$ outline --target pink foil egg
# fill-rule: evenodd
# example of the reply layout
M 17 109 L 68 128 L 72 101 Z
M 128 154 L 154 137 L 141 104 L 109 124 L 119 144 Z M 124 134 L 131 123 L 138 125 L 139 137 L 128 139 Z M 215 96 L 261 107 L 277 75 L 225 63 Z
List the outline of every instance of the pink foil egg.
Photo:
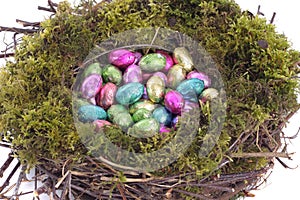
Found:
M 98 132 L 100 131 L 102 127 L 112 125 L 109 121 L 103 120 L 95 120 L 93 123 L 95 127 L 95 131 Z
M 166 93 L 164 101 L 165 106 L 171 113 L 176 114 L 181 114 L 182 111 L 184 107 L 185 102 L 182 96 L 179 92 L 172 90 L 171 90 Z
M 211 83 L 211 80 L 205 73 L 196 71 L 192 71 L 188 73 L 187 78 L 187 79 L 196 78 L 197 78 L 203 81 L 204 83 L 204 87 L 206 88 L 210 87 Z
M 114 65 L 119 68 L 119 69 L 124 70 L 130 65 L 133 64 L 136 59 L 136 57 L 134 53 L 128 50 L 122 49 L 118 49 L 113 51 L 109 53 L 109 59 L 110 63 Z
M 96 98 L 96 104 L 103 108 L 103 109 L 107 109 L 114 103 L 114 99 L 117 91 L 117 86 L 114 84 L 110 82 L 107 82 L 102 88 Z

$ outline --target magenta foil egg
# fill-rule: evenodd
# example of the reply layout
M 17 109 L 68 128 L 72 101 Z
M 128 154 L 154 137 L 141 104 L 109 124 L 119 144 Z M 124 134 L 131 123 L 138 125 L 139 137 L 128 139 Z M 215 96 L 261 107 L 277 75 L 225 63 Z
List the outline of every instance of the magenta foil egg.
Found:
M 119 69 L 124 70 L 130 65 L 134 63 L 136 59 L 136 57 L 134 53 L 128 50 L 124 49 L 119 49 L 112 51 L 109 55 L 109 59 L 110 63 L 114 65 L 119 68 Z
M 128 66 L 123 75 L 123 82 L 126 84 L 132 82 L 137 82 L 141 83 L 143 79 L 142 74 L 142 72 L 139 66 L 135 64 L 131 64 L 133 65 Z
M 166 58 L 166 64 L 163 70 L 166 71 L 168 71 L 174 64 L 174 62 L 172 56 L 171 56 L 165 51 L 161 50 L 157 50 L 156 52 L 162 55 Z
M 181 114 L 182 111 L 184 107 L 184 99 L 180 93 L 176 91 L 172 90 L 171 90 L 166 93 L 164 101 L 165 106 L 171 113 L 176 114 Z
M 137 64 L 140 60 L 142 56 L 143 55 L 139 52 L 134 52 L 135 58 L 134 64 Z
M 187 79 L 196 78 L 197 78 L 203 81 L 204 83 L 204 87 L 206 88 L 210 87 L 211 83 L 211 80 L 205 73 L 196 71 L 192 71 L 188 73 L 187 78 Z
M 82 97 L 86 99 L 91 99 L 95 97 L 96 95 L 100 90 L 102 86 L 102 79 L 101 75 L 97 74 L 92 74 L 85 78 L 81 85 L 81 87 L 80 89 Z

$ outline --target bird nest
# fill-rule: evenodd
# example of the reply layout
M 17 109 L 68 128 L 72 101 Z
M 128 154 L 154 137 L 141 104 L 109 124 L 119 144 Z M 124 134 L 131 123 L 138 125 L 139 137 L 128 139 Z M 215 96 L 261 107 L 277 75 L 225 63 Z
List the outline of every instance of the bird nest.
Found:
M 260 186 L 276 158 L 284 165 L 280 158 L 291 158 L 285 147 L 286 143 L 282 130 L 288 120 L 299 108 L 297 101 L 298 84 L 297 80 L 299 53 L 291 48 L 286 37 L 275 32 L 275 25 L 267 23 L 265 19 L 243 11 L 233 1 L 213 1 L 199 0 L 193 1 L 161 0 L 153 1 L 119 0 L 111 2 L 105 1 L 96 4 L 89 1 L 83 1 L 75 8 L 64 2 L 57 4 L 49 1 L 49 8 L 39 7 L 52 13 L 50 18 L 38 23 L 32 23 L 19 20 L 23 25 L 33 27 L 28 29 L 0 27 L 1 29 L 17 33 L 25 33 L 21 41 L 14 39 L 15 52 L 7 52 L 0 57 L 13 56 L 15 61 L 8 61 L 5 67 L 1 69 L 0 119 L 1 145 L 12 149 L 12 153 L 1 168 L 0 175 L 11 165 L 13 157 L 17 157 L 19 161 L 1 188 L 1 198 L 7 198 L 5 189 L 18 167 L 23 166 L 13 196 L 19 197 L 23 194 L 17 191 L 24 178 L 24 171 L 36 167 L 35 182 L 42 179 L 43 185 L 31 191 L 37 199 L 44 192 L 57 199 L 234 199 L 243 196 L 252 195 L 248 192 Z M 185 114 L 175 127 L 168 126 L 169 132 L 148 138 L 133 138 L 117 126 L 103 126 L 101 134 L 95 134 L 90 125 L 78 121 L 77 110 L 83 103 L 77 99 L 78 85 L 81 81 L 82 72 L 95 61 L 100 62 L 101 58 L 113 50 L 127 47 L 132 51 L 137 49 L 143 56 L 161 49 L 171 55 L 176 47 L 185 47 L 190 54 L 195 65 L 202 64 L 197 71 L 204 71 L 211 80 L 211 84 L 218 92 L 218 97 L 199 103 L 197 108 Z M 170 143 L 169 149 L 163 153 L 144 160 L 136 154 L 150 154 Z M 119 147 L 116 152 L 108 147 L 107 138 Z M 125 149 L 132 153 L 130 158 L 127 154 L 117 155 L 119 149 Z M 173 158 L 169 156 L 171 152 L 181 152 Z M 176 140 L 174 146 L 171 140 Z

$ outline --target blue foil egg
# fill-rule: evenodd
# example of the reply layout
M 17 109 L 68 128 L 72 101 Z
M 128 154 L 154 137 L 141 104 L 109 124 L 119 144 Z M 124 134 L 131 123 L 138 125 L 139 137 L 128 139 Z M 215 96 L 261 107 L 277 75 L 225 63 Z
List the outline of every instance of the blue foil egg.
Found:
M 152 114 L 153 118 L 157 120 L 160 124 L 169 125 L 170 125 L 170 124 L 172 120 L 172 114 L 164 107 L 159 107 L 155 109 Z
M 107 114 L 104 109 L 98 106 L 92 105 L 82 105 L 78 110 L 78 117 L 79 121 L 84 122 L 92 122 L 96 120 L 105 120 L 107 118 Z
M 204 87 L 204 82 L 201 80 L 196 78 L 193 78 L 182 81 L 177 87 L 176 90 L 182 95 L 185 100 L 194 102 L 198 102 L 198 98 L 199 94 L 203 91 Z
M 136 102 L 141 98 L 144 92 L 144 87 L 141 83 L 135 82 L 131 82 L 133 83 L 129 83 L 122 86 L 117 90 L 116 97 L 116 101 L 122 105 L 123 105 L 127 106 Z

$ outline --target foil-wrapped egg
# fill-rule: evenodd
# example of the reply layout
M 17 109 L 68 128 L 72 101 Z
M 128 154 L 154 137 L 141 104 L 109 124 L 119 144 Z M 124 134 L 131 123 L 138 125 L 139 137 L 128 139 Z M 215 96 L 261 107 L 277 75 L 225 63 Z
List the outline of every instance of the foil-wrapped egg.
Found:
M 185 79 L 186 75 L 186 71 L 184 70 L 182 65 L 176 64 L 178 65 L 174 65 L 168 72 L 167 77 L 168 86 L 173 89 L 177 89 L 176 88 L 179 84 L 181 82 Z
M 205 73 L 196 71 L 192 71 L 188 73 L 186 78 L 189 79 L 193 78 L 197 78 L 203 81 L 204 83 L 204 87 L 207 88 L 211 86 L 211 80 Z
M 102 73 L 102 68 L 100 67 L 100 63 L 96 62 L 94 63 L 93 63 L 89 65 L 85 68 L 84 69 L 81 76 L 82 77 L 84 78 L 92 74 L 97 74 L 101 75 Z
M 139 63 L 139 65 L 143 71 L 148 72 L 155 72 L 161 70 L 165 67 L 166 63 L 166 58 L 160 54 L 156 53 L 151 53 L 142 57 Z
M 159 107 L 155 109 L 152 114 L 153 118 L 157 120 L 159 123 L 167 126 L 170 125 L 170 124 L 172 120 L 172 113 L 171 113 L 164 107 Z
M 105 110 L 102 108 L 98 106 L 92 105 L 83 105 L 85 106 L 81 106 L 78 110 L 78 117 L 79 121 L 84 122 L 92 122 L 99 119 L 104 120 L 107 118 L 107 114 Z
M 115 116 L 116 116 L 121 113 L 126 112 L 128 112 L 128 109 L 124 106 L 120 104 L 115 104 L 111 106 L 110 107 L 107 111 L 108 119 L 111 121 L 113 121 Z
M 136 59 L 136 57 L 134 53 L 128 50 L 124 49 L 118 49 L 109 53 L 109 60 L 111 64 L 117 67 L 122 70 L 124 70 L 130 65 L 134 63 Z
M 161 72 L 157 72 L 153 73 L 153 76 L 157 76 L 164 80 L 165 86 L 167 83 L 167 77 L 165 73 Z
M 141 83 L 133 82 L 124 85 L 118 88 L 117 92 L 115 97 L 117 102 L 123 105 L 125 105 L 127 106 L 136 102 L 141 98 L 144 92 L 144 87 Z
M 80 87 L 82 97 L 86 99 L 90 99 L 95 97 L 96 95 L 100 90 L 102 86 L 102 79 L 101 75 L 97 74 L 92 74 L 88 76 L 82 81 L 81 88 Z
M 165 87 L 165 83 L 163 79 L 158 76 L 152 76 L 147 82 L 146 86 L 147 92 L 149 99 L 155 103 L 158 103 L 163 99 Z
M 139 109 L 144 108 L 151 112 L 157 107 L 157 104 L 154 104 L 152 101 L 148 100 L 142 99 L 137 102 L 131 105 L 130 104 L 129 111 L 132 115 L 134 113 Z
M 136 122 L 140 121 L 144 119 L 149 118 L 152 116 L 152 113 L 148 110 L 144 108 L 140 108 L 142 109 L 138 109 L 132 116 L 133 121 Z
M 186 48 L 184 47 L 178 47 L 174 49 L 173 54 L 173 58 L 176 64 L 181 64 L 186 71 L 187 72 L 189 72 L 193 70 L 194 66 L 192 58 L 190 54 Z
M 209 88 L 205 89 L 201 94 L 200 96 L 200 100 L 203 104 L 204 103 L 207 101 L 211 101 L 213 99 L 218 97 L 219 95 L 218 89 L 217 91 L 215 88 Z
M 106 65 L 102 70 L 102 77 L 105 83 L 110 82 L 115 84 L 118 85 L 121 83 L 122 79 L 122 72 L 116 67 L 112 65 Z
M 115 97 L 117 90 L 117 86 L 114 84 L 110 82 L 108 82 L 101 88 L 100 92 L 96 97 L 96 101 L 97 105 L 98 105 L 104 109 L 108 109 L 114 102 Z
M 129 66 L 128 67 L 125 71 L 123 75 L 123 83 L 126 84 L 132 82 L 139 82 L 141 83 L 143 79 L 142 74 L 142 72 L 139 66 L 134 64 L 133 64 Z
M 93 124 L 95 127 L 95 131 L 98 132 L 100 131 L 102 127 L 107 126 L 113 125 L 108 121 L 104 120 L 95 120 L 94 122 L 93 120 Z
M 182 95 L 179 92 L 172 90 L 168 92 L 167 92 L 165 96 L 164 101 L 165 106 L 171 113 L 176 114 L 181 114 L 182 110 L 184 106 L 184 99 Z
M 194 102 L 198 102 L 198 98 L 199 94 L 203 91 L 204 87 L 204 82 L 201 80 L 196 78 L 193 78 L 182 81 L 177 87 L 176 90 L 182 95 L 185 100 Z
M 172 56 L 171 57 L 169 53 L 168 55 L 168 52 L 161 50 L 157 50 L 156 52 L 162 55 L 166 58 L 166 64 L 163 70 L 163 71 L 167 72 L 174 64 L 174 62 Z
M 159 132 L 159 130 L 160 126 L 157 120 L 153 118 L 146 118 L 148 119 L 144 119 L 134 124 L 128 134 L 138 138 L 147 138 L 153 136 Z

